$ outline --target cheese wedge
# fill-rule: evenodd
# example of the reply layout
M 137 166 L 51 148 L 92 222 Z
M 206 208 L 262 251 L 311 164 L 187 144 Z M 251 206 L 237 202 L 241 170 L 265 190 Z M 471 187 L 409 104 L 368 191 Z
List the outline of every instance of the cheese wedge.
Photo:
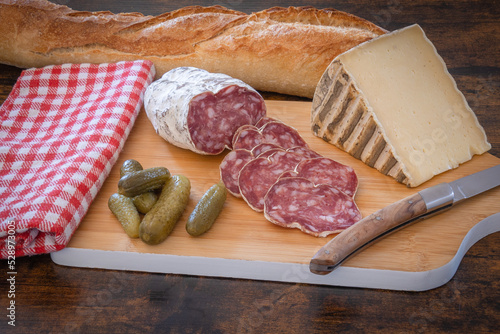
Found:
M 471 159 L 474 154 L 482 154 L 491 148 L 484 131 L 443 61 L 432 44 L 418 25 L 413 25 L 364 43 L 336 57 L 324 73 L 316 89 L 312 106 L 311 120 L 313 133 L 387 175 L 410 187 L 415 187 L 437 175 Z

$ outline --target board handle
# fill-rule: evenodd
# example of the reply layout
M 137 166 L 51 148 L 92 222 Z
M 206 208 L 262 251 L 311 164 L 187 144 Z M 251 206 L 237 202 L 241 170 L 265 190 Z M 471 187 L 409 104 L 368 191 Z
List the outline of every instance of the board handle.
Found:
M 381 238 L 406 225 L 413 222 L 420 217 L 426 214 L 428 210 L 425 202 L 419 192 L 390 205 L 364 218 L 340 233 L 319 250 L 310 261 L 310 271 L 315 274 L 324 275 L 332 271 L 350 256 Z

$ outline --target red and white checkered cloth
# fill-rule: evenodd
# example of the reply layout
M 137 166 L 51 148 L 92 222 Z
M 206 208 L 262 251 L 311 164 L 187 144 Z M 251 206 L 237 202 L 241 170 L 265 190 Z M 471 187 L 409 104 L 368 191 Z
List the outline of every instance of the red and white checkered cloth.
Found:
M 155 70 L 150 61 L 129 61 L 107 64 L 65 64 L 23 71 L 8 97 L 0 108 L 0 252 L 2 259 L 12 255 L 13 243 L 8 240 L 15 237 L 15 256 L 33 255 L 60 250 L 66 246 L 115 163 L 142 105 L 144 91 L 154 78 Z

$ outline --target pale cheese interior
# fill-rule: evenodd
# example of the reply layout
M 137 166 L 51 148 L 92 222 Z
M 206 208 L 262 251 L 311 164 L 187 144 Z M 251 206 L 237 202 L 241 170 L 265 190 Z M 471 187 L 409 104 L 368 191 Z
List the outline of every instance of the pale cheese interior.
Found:
M 462 93 L 458 90 L 455 82 L 435 48 L 418 25 L 413 25 L 363 44 L 343 54 L 338 57 L 364 97 L 386 137 L 388 142 L 394 149 L 396 159 L 402 163 L 404 172 L 409 176 L 409 186 L 416 186 L 436 175 L 471 159 L 473 154 L 481 154 L 490 149 L 483 129 L 479 124 L 475 115 L 469 107 Z

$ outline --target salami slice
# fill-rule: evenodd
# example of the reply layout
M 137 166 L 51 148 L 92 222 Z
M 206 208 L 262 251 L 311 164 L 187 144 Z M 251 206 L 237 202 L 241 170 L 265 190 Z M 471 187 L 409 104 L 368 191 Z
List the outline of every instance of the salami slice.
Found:
M 307 144 L 300 135 L 297 130 L 279 121 L 269 121 L 260 128 L 256 126 L 244 126 L 240 129 L 238 129 L 232 141 L 233 149 L 244 149 L 251 150 L 256 146 L 263 144 L 272 144 L 280 147 L 284 149 L 288 149 L 302 147 L 310 150 Z M 318 154 L 311 150 L 310 155 Z
M 145 93 L 144 104 L 147 115 L 159 135 L 169 142 L 179 147 L 191 150 L 200 154 L 216 155 L 222 152 L 226 147 L 230 148 L 232 139 L 236 130 L 241 126 L 247 124 L 255 125 L 266 113 L 266 107 L 263 99 L 256 90 L 239 80 L 220 73 L 211 73 L 204 70 L 192 67 L 178 67 L 164 74 L 161 78 L 149 85 Z
M 290 166 L 290 168 L 285 169 L 288 170 L 294 170 L 297 165 L 302 161 L 304 160 L 304 157 L 300 154 L 288 151 L 284 151 L 282 152 L 278 152 L 269 157 L 274 161 L 279 164 L 284 164 L 282 165 Z
M 250 151 L 256 146 L 263 143 L 264 139 L 259 129 L 254 126 L 243 126 L 237 130 L 234 137 L 232 141 L 232 145 L 233 149 L 245 149 Z
M 272 149 L 271 149 L 261 153 L 259 156 L 260 157 L 266 157 L 264 158 L 270 157 L 276 153 L 279 152 L 284 152 L 286 151 L 282 148 L 274 148 Z
M 304 140 L 300 135 L 297 130 L 290 126 L 284 123 L 277 121 L 279 122 L 270 122 L 261 127 L 260 130 L 264 138 L 264 142 L 271 143 L 275 144 L 282 147 L 286 149 L 298 146 L 308 147 L 307 143 Z
M 302 157 L 294 153 L 283 151 L 279 151 L 268 157 L 262 157 L 256 158 L 247 163 L 240 172 L 238 181 L 239 183 L 241 196 L 253 210 L 260 212 L 264 210 L 264 199 L 265 195 L 269 189 L 278 179 L 282 173 L 289 170 L 293 170 L 302 159 Z
M 281 179 L 282 178 L 293 177 L 297 177 L 298 173 L 292 170 L 288 170 L 288 171 L 283 172 L 280 176 L 279 178 Z
M 239 184 L 238 179 L 240 171 L 246 164 L 254 158 L 253 154 L 247 150 L 239 149 L 237 150 L 233 150 L 226 155 L 220 165 L 220 173 L 221 179 L 227 189 L 229 193 L 236 197 L 241 197 Z
M 296 146 L 288 149 L 287 150 L 287 151 L 302 155 L 304 158 L 308 159 L 315 158 L 319 158 L 323 156 L 308 147 L 304 146 Z
M 268 116 L 264 116 L 266 117 L 262 117 L 255 125 L 256 127 L 260 128 L 266 124 L 270 122 L 278 122 L 280 121 L 276 119 Z
M 300 177 L 291 177 L 287 178 L 281 178 L 270 188 L 265 197 L 264 212 L 265 217 L 271 222 L 280 226 L 291 228 L 297 228 L 306 233 L 318 237 L 324 237 L 333 233 L 337 233 L 349 227 L 362 218 L 361 214 L 352 198 L 336 188 L 325 184 L 316 185 L 310 180 Z
M 232 147 L 234 148 L 235 141 L 237 140 L 241 132 L 246 129 L 251 129 L 259 131 L 257 127 L 253 125 L 247 124 L 248 125 L 243 125 L 238 128 L 235 132 L 232 139 Z
M 317 184 L 328 184 L 335 187 L 350 196 L 354 197 L 358 184 L 358 180 L 355 171 L 350 167 L 339 163 L 331 159 L 324 157 L 319 158 L 307 159 L 300 162 L 295 169 L 297 176 L 306 178 Z
M 252 154 L 256 157 L 260 157 L 263 153 L 271 151 L 275 152 L 277 150 L 283 150 L 282 148 L 277 145 L 269 143 L 261 143 L 253 148 L 252 150 Z

